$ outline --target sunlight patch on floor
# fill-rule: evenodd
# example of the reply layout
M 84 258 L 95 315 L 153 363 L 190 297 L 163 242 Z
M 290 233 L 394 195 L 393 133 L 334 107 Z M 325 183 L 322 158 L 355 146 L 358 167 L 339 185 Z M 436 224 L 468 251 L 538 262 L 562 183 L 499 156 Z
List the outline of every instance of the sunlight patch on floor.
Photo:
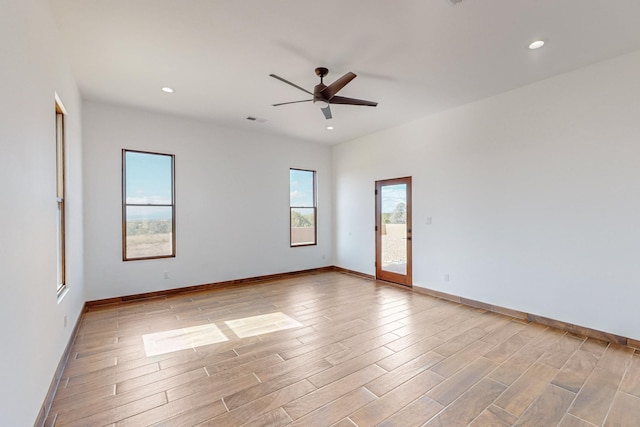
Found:
M 267 314 L 238 319 L 227 321 L 224 323 L 240 338 L 254 336 L 279 331 L 303 326 L 302 324 L 281 312 Z
M 220 329 L 214 324 L 203 325 L 154 333 L 143 335 L 143 339 L 145 351 L 147 357 L 188 349 L 228 341 L 228 339 Z

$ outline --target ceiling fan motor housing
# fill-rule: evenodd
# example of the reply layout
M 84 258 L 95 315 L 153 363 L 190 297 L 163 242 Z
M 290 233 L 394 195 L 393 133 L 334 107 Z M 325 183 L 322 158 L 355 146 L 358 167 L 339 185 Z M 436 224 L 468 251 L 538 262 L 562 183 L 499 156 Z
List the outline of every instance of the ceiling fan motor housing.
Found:
M 314 87 L 314 102 L 319 101 L 327 101 L 327 99 L 323 96 L 322 92 L 327 86 L 322 83 L 320 83 Z

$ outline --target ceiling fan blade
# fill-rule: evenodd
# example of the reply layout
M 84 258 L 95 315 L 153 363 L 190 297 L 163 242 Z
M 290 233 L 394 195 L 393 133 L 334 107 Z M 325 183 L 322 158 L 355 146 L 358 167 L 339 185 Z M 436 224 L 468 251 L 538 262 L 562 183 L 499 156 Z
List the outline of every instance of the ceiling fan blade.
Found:
M 332 119 L 332 115 L 331 113 L 330 106 L 328 106 L 326 107 L 321 109 L 324 115 L 327 120 Z
M 304 100 L 288 102 L 280 103 L 276 104 L 272 104 L 272 106 L 278 106 L 290 104 L 306 102 L 310 102 L 314 100 L 312 99 L 308 99 L 310 100 Z
M 356 105 L 361 106 L 370 106 L 375 107 L 378 103 L 376 102 L 358 99 L 343 97 L 339 96 L 335 96 L 330 99 L 329 103 L 334 104 Z
M 313 93 L 289 81 L 274 74 L 270 74 L 270 76 L 274 78 L 292 86 L 307 93 L 311 95 L 313 95 Z
M 349 72 L 344 75 L 332 83 L 324 89 L 321 92 L 325 99 L 330 99 L 347 84 L 357 76 L 353 73 Z

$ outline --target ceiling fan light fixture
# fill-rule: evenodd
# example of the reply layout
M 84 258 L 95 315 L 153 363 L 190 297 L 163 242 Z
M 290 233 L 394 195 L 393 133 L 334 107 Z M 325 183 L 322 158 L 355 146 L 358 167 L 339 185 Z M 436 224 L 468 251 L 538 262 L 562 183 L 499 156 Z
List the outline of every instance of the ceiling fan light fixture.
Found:
M 323 100 L 313 100 L 314 106 L 315 106 L 321 109 L 325 108 L 329 106 L 329 104 L 327 101 Z

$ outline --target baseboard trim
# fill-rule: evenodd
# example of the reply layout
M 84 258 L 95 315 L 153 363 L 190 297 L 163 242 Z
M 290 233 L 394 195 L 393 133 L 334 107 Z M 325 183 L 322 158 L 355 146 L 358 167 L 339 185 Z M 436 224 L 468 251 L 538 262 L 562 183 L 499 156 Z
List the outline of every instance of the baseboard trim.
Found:
M 352 275 L 371 280 L 375 280 L 375 276 L 363 273 L 357 271 L 351 270 L 336 266 L 332 266 L 333 271 L 339 272 L 345 274 Z
M 85 304 L 78 317 L 66 347 L 61 357 L 57 368 L 54 374 L 53 378 L 33 427 L 41 427 L 45 426 L 53 401 L 61 380 L 63 372 L 69 358 L 74 343 L 77 337 L 79 330 L 86 308 L 86 304 Z
M 329 271 L 335 271 L 333 266 L 327 266 L 312 269 L 266 275 L 252 277 L 212 283 L 170 289 L 130 295 L 104 299 L 88 301 L 84 304 L 89 308 L 132 302 L 143 300 L 162 298 L 179 294 L 197 291 L 203 291 L 217 289 L 232 286 L 254 284 L 258 282 L 288 278 L 301 275 L 305 275 L 316 274 Z
M 571 333 L 638 349 L 640 349 L 640 341 L 610 333 L 566 322 L 537 315 L 490 304 L 475 300 L 422 287 L 414 287 L 413 291 L 449 301 L 501 314 L 566 331 Z

